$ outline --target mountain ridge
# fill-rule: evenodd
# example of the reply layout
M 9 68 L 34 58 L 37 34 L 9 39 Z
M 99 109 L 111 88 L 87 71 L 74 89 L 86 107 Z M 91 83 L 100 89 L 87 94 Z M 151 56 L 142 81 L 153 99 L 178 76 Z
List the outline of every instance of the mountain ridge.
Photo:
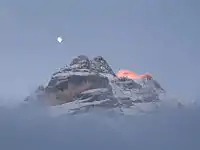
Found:
M 74 104 L 78 102 L 78 106 L 75 110 L 83 108 L 87 110 L 92 107 L 105 109 L 122 108 L 130 108 L 138 104 L 147 103 L 158 103 L 161 101 L 160 96 L 166 93 L 166 92 L 160 85 L 157 81 L 152 78 L 143 78 L 135 80 L 128 78 L 122 77 L 118 78 L 105 59 L 101 56 L 97 56 L 91 59 L 84 55 L 80 55 L 71 60 L 70 64 L 62 68 L 58 71 L 52 74 L 50 79 L 47 85 L 39 86 L 37 90 L 25 99 L 25 101 L 30 101 L 35 100 L 43 102 L 51 106 L 64 105 Z M 74 108 L 69 108 L 72 110 Z

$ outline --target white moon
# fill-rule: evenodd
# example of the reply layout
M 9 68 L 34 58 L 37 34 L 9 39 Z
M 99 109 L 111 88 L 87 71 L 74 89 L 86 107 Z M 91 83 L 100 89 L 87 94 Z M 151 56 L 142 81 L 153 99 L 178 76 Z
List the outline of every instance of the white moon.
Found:
M 57 41 L 60 43 L 64 40 L 60 37 L 57 37 Z

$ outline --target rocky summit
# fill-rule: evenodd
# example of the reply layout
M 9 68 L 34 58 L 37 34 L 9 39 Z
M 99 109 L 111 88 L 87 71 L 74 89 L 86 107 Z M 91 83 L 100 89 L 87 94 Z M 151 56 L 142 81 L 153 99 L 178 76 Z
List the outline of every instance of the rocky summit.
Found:
M 25 101 L 31 101 L 35 100 L 40 102 L 44 102 L 51 106 L 66 106 L 66 110 L 67 109 L 74 112 L 86 111 L 98 109 L 110 110 L 117 109 L 124 111 L 128 109 L 135 109 L 137 105 L 146 104 L 153 104 L 161 102 L 160 96 L 164 94 L 165 90 L 159 85 L 159 83 L 152 78 L 144 78 L 135 80 L 127 78 L 118 78 L 115 74 L 112 69 L 107 62 L 102 56 L 97 56 L 90 60 L 87 56 L 81 55 L 73 59 L 71 63 L 53 74 L 50 80 L 46 86 L 39 86 L 37 90 L 34 93 L 27 97 Z

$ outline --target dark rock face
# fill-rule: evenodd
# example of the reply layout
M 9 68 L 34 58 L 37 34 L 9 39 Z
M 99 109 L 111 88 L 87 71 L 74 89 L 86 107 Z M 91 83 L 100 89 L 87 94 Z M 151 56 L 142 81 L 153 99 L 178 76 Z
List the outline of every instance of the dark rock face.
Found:
M 131 79 L 123 78 L 117 78 L 111 67 L 108 64 L 105 59 L 101 56 L 94 57 L 91 61 L 87 56 L 81 55 L 72 60 L 69 66 L 65 66 L 64 68 L 57 72 L 53 74 L 47 86 L 38 88 L 37 91 L 39 90 L 43 95 L 54 95 L 50 99 L 53 101 L 54 105 L 58 105 L 70 102 L 77 101 L 82 105 L 79 110 L 82 108 L 98 107 L 105 108 L 115 108 L 130 107 L 139 103 L 145 103 L 156 102 L 160 101 L 159 96 L 160 94 L 165 92 L 157 82 L 153 79 L 141 79 L 141 81 L 135 81 Z
M 74 67 L 74 68 L 79 69 L 90 69 L 90 62 L 88 57 L 83 55 L 81 55 L 73 59 L 71 63 L 70 64 L 71 67 L 75 66 Z
M 110 74 L 114 76 L 115 76 L 115 74 L 104 58 L 102 56 L 98 56 L 96 57 L 92 60 L 91 61 L 91 70 L 98 73 L 103 73 Z

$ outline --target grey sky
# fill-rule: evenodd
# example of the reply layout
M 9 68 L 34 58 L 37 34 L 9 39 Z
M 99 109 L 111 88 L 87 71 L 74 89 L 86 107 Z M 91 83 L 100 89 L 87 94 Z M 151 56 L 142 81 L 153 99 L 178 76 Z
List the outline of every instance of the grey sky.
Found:
M 46 82 L 54 71 L 70 61 L 75 55 L 84 54 L 90 56 L 103 55 L 108 61 L 115 71 L 121 68 L 130 69 L 139 73 L 150 72 L 170 94 L 176 97 L 187 98 L 194 98 L 198 95 L 200 70 L 199 67 L 200 61 L 199 59 L 200 53 L 199 49 L 200 45 L 200 21 L 199 17 L 200 13 L 199 7 L 200 3 L 198 0 L 129 0 L 71 0 L 49 1 L 45 0 L 41 1 L 37 0 L 31 1 L 22 0 L 14 1 L 9 0 L 5 2 L 0 0 L 0 52 L 1 76 L 0 81 L 1 85 L 0 90 L 0 95 L 12 95 L 19 96 L 28 94 L 36 85 Z M 64 37 L 63 44 L 58 44 L 55 37 L 59 35 Z

